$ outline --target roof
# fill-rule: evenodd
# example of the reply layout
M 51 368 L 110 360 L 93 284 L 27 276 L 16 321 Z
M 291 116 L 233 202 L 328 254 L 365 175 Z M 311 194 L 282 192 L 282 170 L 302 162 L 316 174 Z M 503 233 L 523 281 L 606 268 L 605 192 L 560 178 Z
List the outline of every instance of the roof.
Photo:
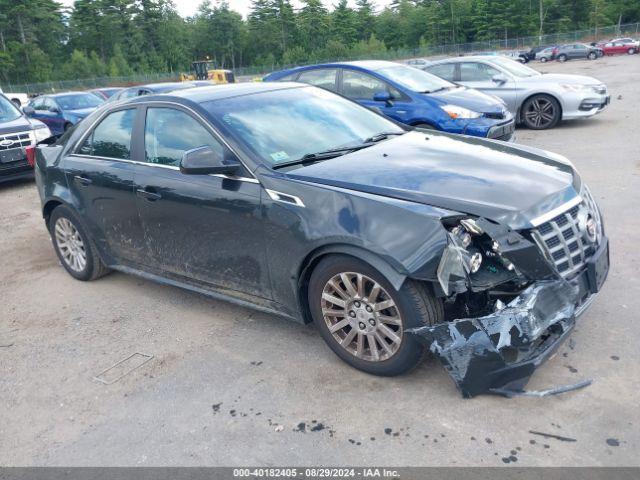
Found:
M 308 85 L 291 82 L 280 82 L 276 83 L 266 82 L 249 82 L 245 83 L 238 83 L 208 86 L 188 89 L 172 92 L 171 96 L 187 99 L 197 103 L 201 103 L 211 101 L 264 92 L 295 88 L 308 87 Z
M 446 63 L 454 63 L 472 61 L 488 62 L 490 63 L 496 59 L 508 59 L 517 62 L 514 58 L 508 56 L 498 55 L 493 56 L 489 55 L 470 55 L 468 56 L 464 56 L 452 57 L 439 60 L 434 60 L 431 65 Z
M 44 94 L 41 96 L 46 96 L 54 98 L 70 95 L 85 95 L 83 94 L 89 95 L 93 95 L 89 92 L 85 91 L 67 91 L 69 92 L 65 92 L 50 94 Z

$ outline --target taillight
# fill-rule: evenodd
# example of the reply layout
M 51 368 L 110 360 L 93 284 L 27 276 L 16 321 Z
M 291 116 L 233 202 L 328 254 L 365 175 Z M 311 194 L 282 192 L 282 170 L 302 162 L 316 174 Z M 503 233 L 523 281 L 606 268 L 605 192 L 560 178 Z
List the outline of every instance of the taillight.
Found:
M 35 166 L 35 147 L 36 146 L 33 145 L 25 147 L 25 151 L 27 160 L 30 166 L 33 167 Z

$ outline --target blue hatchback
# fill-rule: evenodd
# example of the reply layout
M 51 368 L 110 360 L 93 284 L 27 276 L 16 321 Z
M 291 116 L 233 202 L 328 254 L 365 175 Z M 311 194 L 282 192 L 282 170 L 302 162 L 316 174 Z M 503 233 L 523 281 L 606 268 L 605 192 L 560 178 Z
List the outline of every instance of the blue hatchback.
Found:
M 99 106 L 104 103 L 104 100 L 91 93 L 85 92 L 69 92 L 65 93 L 39 96 L 33 99 L 23 110 L 27 116 L 39 120 L 47 125 L 54 136 L 62 135 L 69 127 L 74 125 L 91 113 Z
M 423 71 L 409 66 L 387 61 L 354 61 L 307 66 L 271 73 L 263 81 L 293 81 L 311 84 L 340 94 L 370 108 L 375 108 L 392 119 L 413 126 L 469 135 L 509 141 L 514 139 L 515 122 L 505 105 L 500 99 L 469 88 L 459 86 Z

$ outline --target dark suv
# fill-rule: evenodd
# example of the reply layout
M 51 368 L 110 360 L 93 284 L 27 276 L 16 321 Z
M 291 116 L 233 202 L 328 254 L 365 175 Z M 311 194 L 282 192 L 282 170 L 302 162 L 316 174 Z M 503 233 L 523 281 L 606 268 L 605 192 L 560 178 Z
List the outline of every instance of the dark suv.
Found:
M 313 321 L 330 348 L 348 364 L 374 375 L 398 375 L 417 365 L 428 348 L 439 357 L 464 395 L 520 390 L 533 371 L 566 337 L 604 282 L 608 269 L 608 246 L 599 209 L 570 162 L 558 155 L 527 147 L 404 126 L 332 92 L 303 84 L 274 82 L 237 84 L 185 90 L 166 95 L 149 95 L 102 107 L 82 122 L 57 145 L 37 148 L 36 179 L 44 218 L 61 264 L 76 280 L 93 280 L 114 269 L 254 307 L 304 323 Z
M 51 133 L 47 126 L 38 120 L 30 119 L 24 115 L 20 109 L 4 95 L 0 94 L 0 182 L 32 176 L 34 170 L 27 160 L 26 149 L 31 146 L 50 137 Z

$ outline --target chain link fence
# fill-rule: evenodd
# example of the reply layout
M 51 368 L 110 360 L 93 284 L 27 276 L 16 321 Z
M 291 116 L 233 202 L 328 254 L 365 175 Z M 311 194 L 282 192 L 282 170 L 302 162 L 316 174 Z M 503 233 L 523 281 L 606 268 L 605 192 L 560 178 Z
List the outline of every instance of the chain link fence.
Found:
M 589 43 L 609 38 L 627 36 L 638 38 L 640 34 L 640 23 L 633 23 L 576 31 L 535 36 L 457 44 L 446 44 L 435 46 L 424 46 L 412 49 L 387 50 L 369 53 L 364 56 L 353 55 L 340 58 L 325 58 L 317 59 L 313 63 L 321 62 L 342 61 L 368 59 L 395 60 L 419 57 L 456 56 L 465 54 L 498 51 L 526 50 L 533 46 L 579 42 Z M 159 82 L 176 81 L 180 78 L 178 72 L 141 74 L 119 77 L 99 77 L 83 79 L 53 81 L 27 84 L 2 84 L 1 88 L 6 92 L 25 93 L 31 96 L 39 94 L 73 90 L 83 90 L 102 87 L 128 86 Z M 274 64 L 238 67 L 233 70 L 240 82 L 269 72 L 303 65 L 302 63 L 294 64 Z

